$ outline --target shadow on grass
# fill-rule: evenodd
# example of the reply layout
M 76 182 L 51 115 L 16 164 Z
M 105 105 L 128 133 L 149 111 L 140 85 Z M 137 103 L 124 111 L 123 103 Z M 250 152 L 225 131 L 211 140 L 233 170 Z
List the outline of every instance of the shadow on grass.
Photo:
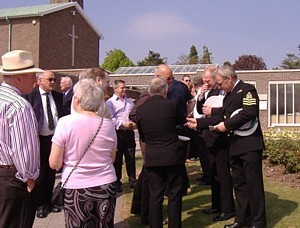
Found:
M 270 192 L 265 192 L 266 203 L 267 223 L 267 227 L 276 227 L 276 224 L 283 218 L 288 216 L 298 207 L 298 203 L 293 201 L 282 199 L 279 198 L 278 195 Z

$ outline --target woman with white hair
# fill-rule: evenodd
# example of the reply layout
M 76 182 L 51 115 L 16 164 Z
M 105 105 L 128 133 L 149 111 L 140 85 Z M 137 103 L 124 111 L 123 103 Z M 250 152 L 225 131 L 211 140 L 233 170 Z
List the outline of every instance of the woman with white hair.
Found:
M 95 85 L 94 81 L 89 79 L 81 79 L 74 87 L 74 91 L 73 106 L 76 112 L 61 118 L 58 123 L 52 141 L 52 145 L 51 154 L 49 160 L 51 168 L 56 169 L 63 167 L 62 174 L 62 184 L 65 189 L 65 194 L 64 203 L 66 227 L 113 227 L 114 221 L 114 214 L 116 198 L 115 186 L 116 176 L 113 164 L 115 158 L 116 144 L 117 140 L 112 119 L 101 117 L 95 113 L 99 108 L 104 107 L 103 91 Z

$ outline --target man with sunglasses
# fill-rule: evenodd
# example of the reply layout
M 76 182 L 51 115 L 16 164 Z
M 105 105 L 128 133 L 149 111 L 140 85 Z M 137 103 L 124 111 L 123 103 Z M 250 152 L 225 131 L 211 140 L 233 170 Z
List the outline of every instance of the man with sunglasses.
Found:
M 51 147 L 52 142 L 51 141 L 58 119 L 63 115 L 62 103 L 63 99 L 63 95 L 55 91 L 54 90 L 56 79 L 54 75 L 51 71 L 43 71 L 45 72 L 38 75 L 38 87 L 34 89 L 32 93 L 25 96 L 26 98 L 31 104 L 34 110 L 38 123 L 38 129 L 40 144 L 40 175 L 38 179 L 38 184 L 39 188 L 38 193 L 38 200 L 37 217 L 41 218 L 45 218 L 51 210 L 54 213 L 62 211 L 59 208 L 51 203 L 52 191 L 54 186 L 55 178 L 55 170 L 51 169 L 49 165 L 49 158 Z

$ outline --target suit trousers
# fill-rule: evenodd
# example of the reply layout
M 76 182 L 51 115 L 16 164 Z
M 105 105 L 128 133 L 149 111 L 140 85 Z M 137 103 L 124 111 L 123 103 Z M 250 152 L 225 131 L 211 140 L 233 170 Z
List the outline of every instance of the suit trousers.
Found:
M 12 169 L 0 168 L 0 227 L 10 227 L 27 228 L 31 228 L 34 221 L 37 202 L 37 190 L 36 186 L 31 193 L 28 192 L 26 183 L 23 182 L 15 177 L 16 170 Z
M 135 153 L 136 145 L 135 140 L 134 131 L 130 130 L 118 130 L 116 131 L 117 135 L 117 149 L 116 156 L 114 164 L 115 172 L 116 170 L 117 182 L 119 184 L 121 184 L 122 174 L 122 172 L 123 154 L 125 158 L 126 170 L 129 180 L 130 184 L 134 184 L 136 180 L 136 170 Z
M 185 173 L 186 172 L 184 164 L 164 166 L 150 167 L 146 167 L 149 180 L 150 201 L 149 206 L 149 222 L 151 227 L 159 228 L 163 226 L 163 214 L 162 207 L 164 198 L 165 188 L 166 186 L 168 189 L 168 223 L 169 227 L 176 228 L 181 227 L 182 200 L 184 186 L 183 182 Z
M 47 209 L 51 210 L 52 204 L 51 200 L 52 196 L 52 193 L 55 181 L 55 175 L 56 171 L 50 168 L 49 161 L 49 156 L 50 156 L 52 141 L 51 143 L 52 135 L 48 136 L 43 136 L 39 135 L 40 143 L 40 174 L 38 180 L 39 187 L 38 194 L 38 206 L 44 206 L 48 207 Z
M 209 158 L 210 162 L 210 166 L 212 177 L 211 192 L 212 208 L 218 209 L 223 213 L 230 213 L 234 212 L 235 208 L 234 206 L 233 189 L 232 177 L 230 172 L 228 151 L 225 149 L 215 151 L 212 149 L 210 149 Z
M 236 199 L 236 214 L 235 221 L 246 226 L 252 226 L 265 227 L 266 225 L 265 200 L 263 178 L 262 171 L 262 150 L 257 151 L 253 151 L 230 157 L 230 161 L 232 170 L 233 182 Z

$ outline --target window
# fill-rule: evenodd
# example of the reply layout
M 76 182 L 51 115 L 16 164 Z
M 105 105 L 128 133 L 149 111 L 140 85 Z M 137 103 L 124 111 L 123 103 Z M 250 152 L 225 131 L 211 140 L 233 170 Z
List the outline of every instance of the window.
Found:
M 269 107 L 268 111 L 269 121 L 269 126 L 300 126 L 300 82 L 269 82 Z

